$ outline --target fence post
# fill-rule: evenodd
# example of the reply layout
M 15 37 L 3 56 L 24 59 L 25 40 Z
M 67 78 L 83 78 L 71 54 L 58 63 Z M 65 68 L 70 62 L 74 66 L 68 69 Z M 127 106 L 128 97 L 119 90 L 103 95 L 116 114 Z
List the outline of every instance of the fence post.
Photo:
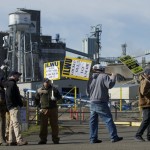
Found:
M 28 126 L 29 128 L 29 93 L 28 91 L 26 97 L 27 95 L 27 101 L 26 114 L 27 114 L 26 117 Z
M 117 120 L 117 103 L 115 101 L 115 120 Z
M 75 104 L 74 108 L 76 111 L 77 104 L 77 100 L 76 102 L 77 96 L 77 89 L 75 85 L 74 90 L 74 102 Z
M 39 123 L 39 117 L 38 112 L 38 108 L 36 106 L 36 125 L 40 124 Z
M 76 120 L 78 120 L 78 110 L 75 111 L 76 116 Z
M 72 120 L 73 116 L 73 112 L 71 107 L 70 109 L 70 117 Z
M 82 107 L 81 104 L 81 92 L 80 94 L 80 126 L 82 124 L 81 115 L 81 110 L 82 112 L 81 107 Z
M 84 109 L 82 109 L 82 121 L 84 121 Z
M 120 87 L 120 111 L 122 111 L 122 87 Z

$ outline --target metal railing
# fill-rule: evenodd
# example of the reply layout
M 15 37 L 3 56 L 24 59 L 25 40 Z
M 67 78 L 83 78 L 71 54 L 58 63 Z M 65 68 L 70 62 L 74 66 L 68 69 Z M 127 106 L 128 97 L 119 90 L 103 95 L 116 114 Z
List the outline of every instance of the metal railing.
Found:
M 85 100 L 78 97 L 76 91 L 75 92 L 76 87 L 74 87 L 74 88 L 64 95 L 64 97 L 74 90 L 75 94 L 73 98 L 74 99 L 74 103 L 68 104 L 58 104 L 58 115 L 59 123 L 62 124 L 69 124 L 73 125 L 78 124 L 89 124 L 90 110 L 89 106 L 90 106 L 89 100 Z M 114 120 L 115 121 L 125 122 L 129 121 L 140 122 L 141 120 L 141 112 L 138 107 L 138 100 L 136 99 L 123 99 L 119 98 L 121 99 L 110 99 L 110 103 L 109 104 Z M 35 107 L 33 107 L 29 106 L 29 100 L 31 100 L 31 98 L 29 98 L 29 91 L 25 93 L 27 100 L 27 119 L 29 124 L 38 124 L 40 120 L 39 117 L 39 110 Z M 128 103 L 126 102 L 127 100 L 128 102 Z

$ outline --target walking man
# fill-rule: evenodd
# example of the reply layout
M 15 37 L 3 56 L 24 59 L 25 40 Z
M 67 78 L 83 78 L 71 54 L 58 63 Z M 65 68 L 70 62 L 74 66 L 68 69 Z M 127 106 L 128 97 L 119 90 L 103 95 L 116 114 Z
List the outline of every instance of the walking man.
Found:
M 140 80 L 139 95 L 139 105 L 142 109 L 143 117 L 143 119 L 139 128 L 135 136 L 135 140 L 138 141 L 143 141 L 141 142 L 145 141 L 142 136 L 145 130 L 147 129 L 147 141 L 150 141 L 150 68 L 146 68 L 148 69 L 145 69 L 144 74 L 140 76 Z
M 110 109 L 108 105 L 109 99 L 109 95 L 108 90 L 114 86 L 116 81 L 116 76 L 114 75 L 109 76 L 109 75 L 105 73 L 105 69 L 99 64 L 97 64 L 92 67 L 94 74 L 93 72 L 92 76 L 89 81 L 87 87 L 87 93 L 90 98 L 91 103 L 90 106 L 90 143 L 101 143 L 102 141 L 98 139 L 98 118 L 99 116 L 102 118 L 106 125 L 108 129 L 110 136 L 112 142 L 117 142 L 122 140 L 124 138 L 118 136 L 116 127 L 113 121 L 112 115 Z
M 50 80 L 46 78 L 45 80 L 44 78 L 44 83 L 42 87 L 38 89 L 35 98 L 35 103 L 40 109 L 40 135 L 39 133 L 40 140 L 38 144 L 45 144 L 47 143 L 48 127 L 48 121 L 50 121 L 50 125 L 52 130 L 52 140 L 54 144 L 59 144 L 59 139 L 58 134 L 59 130 L 58 123 L 58 114 L 57 101 L 61 99 L 61 96 L 58 90 L 52 85 Z
M 29 144 L 25 141 L 23 141 L 21 133 L 20 124 L 20 120 L 19 116 L 20 112 L 19 113 L 20 107 L 24 106 L 23 105 L 23 102 L 22 102 L 19 89 L 17 85 L 17 81 L 19 81 L 19 79 L 22 74 L 18 72 L 14 71 L 12 71 L 9 76 L 9 78 L 6 84 L 6 101 L 7 107 L 9 111 L 10 115 L 9 134 L 9 145 L 11 146 L 16 145 L 23 146 L 21 145 L 25 145 Z M 13 133 L 14 135 L 15 133 L 15 138 L 12 137 L 14 137 Z
M 7 145 L 5 137 L 5 120 L 6 108 L 5 93 L 4 86 L 3 85 L 3 81 L 4 79 L 1 75 L 0 78 L 0 145 L 4 146 Z

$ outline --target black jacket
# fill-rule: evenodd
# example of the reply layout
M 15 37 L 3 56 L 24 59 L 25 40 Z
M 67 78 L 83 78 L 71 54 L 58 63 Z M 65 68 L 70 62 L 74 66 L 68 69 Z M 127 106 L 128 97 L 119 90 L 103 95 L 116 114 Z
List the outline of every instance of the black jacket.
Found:
M 11 79 L 9 79 L 6 83 L 6 103 L 8 110 L 9 110 L 15 107 L 19 107 L 17 106 L 22 107 L 23 105 L 23 103 L 21 99 L 20 92 L 15 80 Z
M 5 91 L 3 86 L 1 84 L 0 87 L 0 112 L 2 110 L 6 110 L 6 106 L 5 95 Z

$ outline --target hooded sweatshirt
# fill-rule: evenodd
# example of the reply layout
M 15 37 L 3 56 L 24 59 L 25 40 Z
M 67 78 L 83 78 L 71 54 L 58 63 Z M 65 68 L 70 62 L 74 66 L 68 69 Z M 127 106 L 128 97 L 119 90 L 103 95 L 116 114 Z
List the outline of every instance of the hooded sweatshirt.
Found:
M 113 76 L 110 76 L 104 73 L 93 73 L 93 74 L 88 83 L 87 88 L 87 93 L 90 98 L 90 101 L 96 103 L 104 102 L 108 102 L 109 100 L 109 89 L 111 89 L 115 84 L 116 80 L 116 76 L 112 75 Z

